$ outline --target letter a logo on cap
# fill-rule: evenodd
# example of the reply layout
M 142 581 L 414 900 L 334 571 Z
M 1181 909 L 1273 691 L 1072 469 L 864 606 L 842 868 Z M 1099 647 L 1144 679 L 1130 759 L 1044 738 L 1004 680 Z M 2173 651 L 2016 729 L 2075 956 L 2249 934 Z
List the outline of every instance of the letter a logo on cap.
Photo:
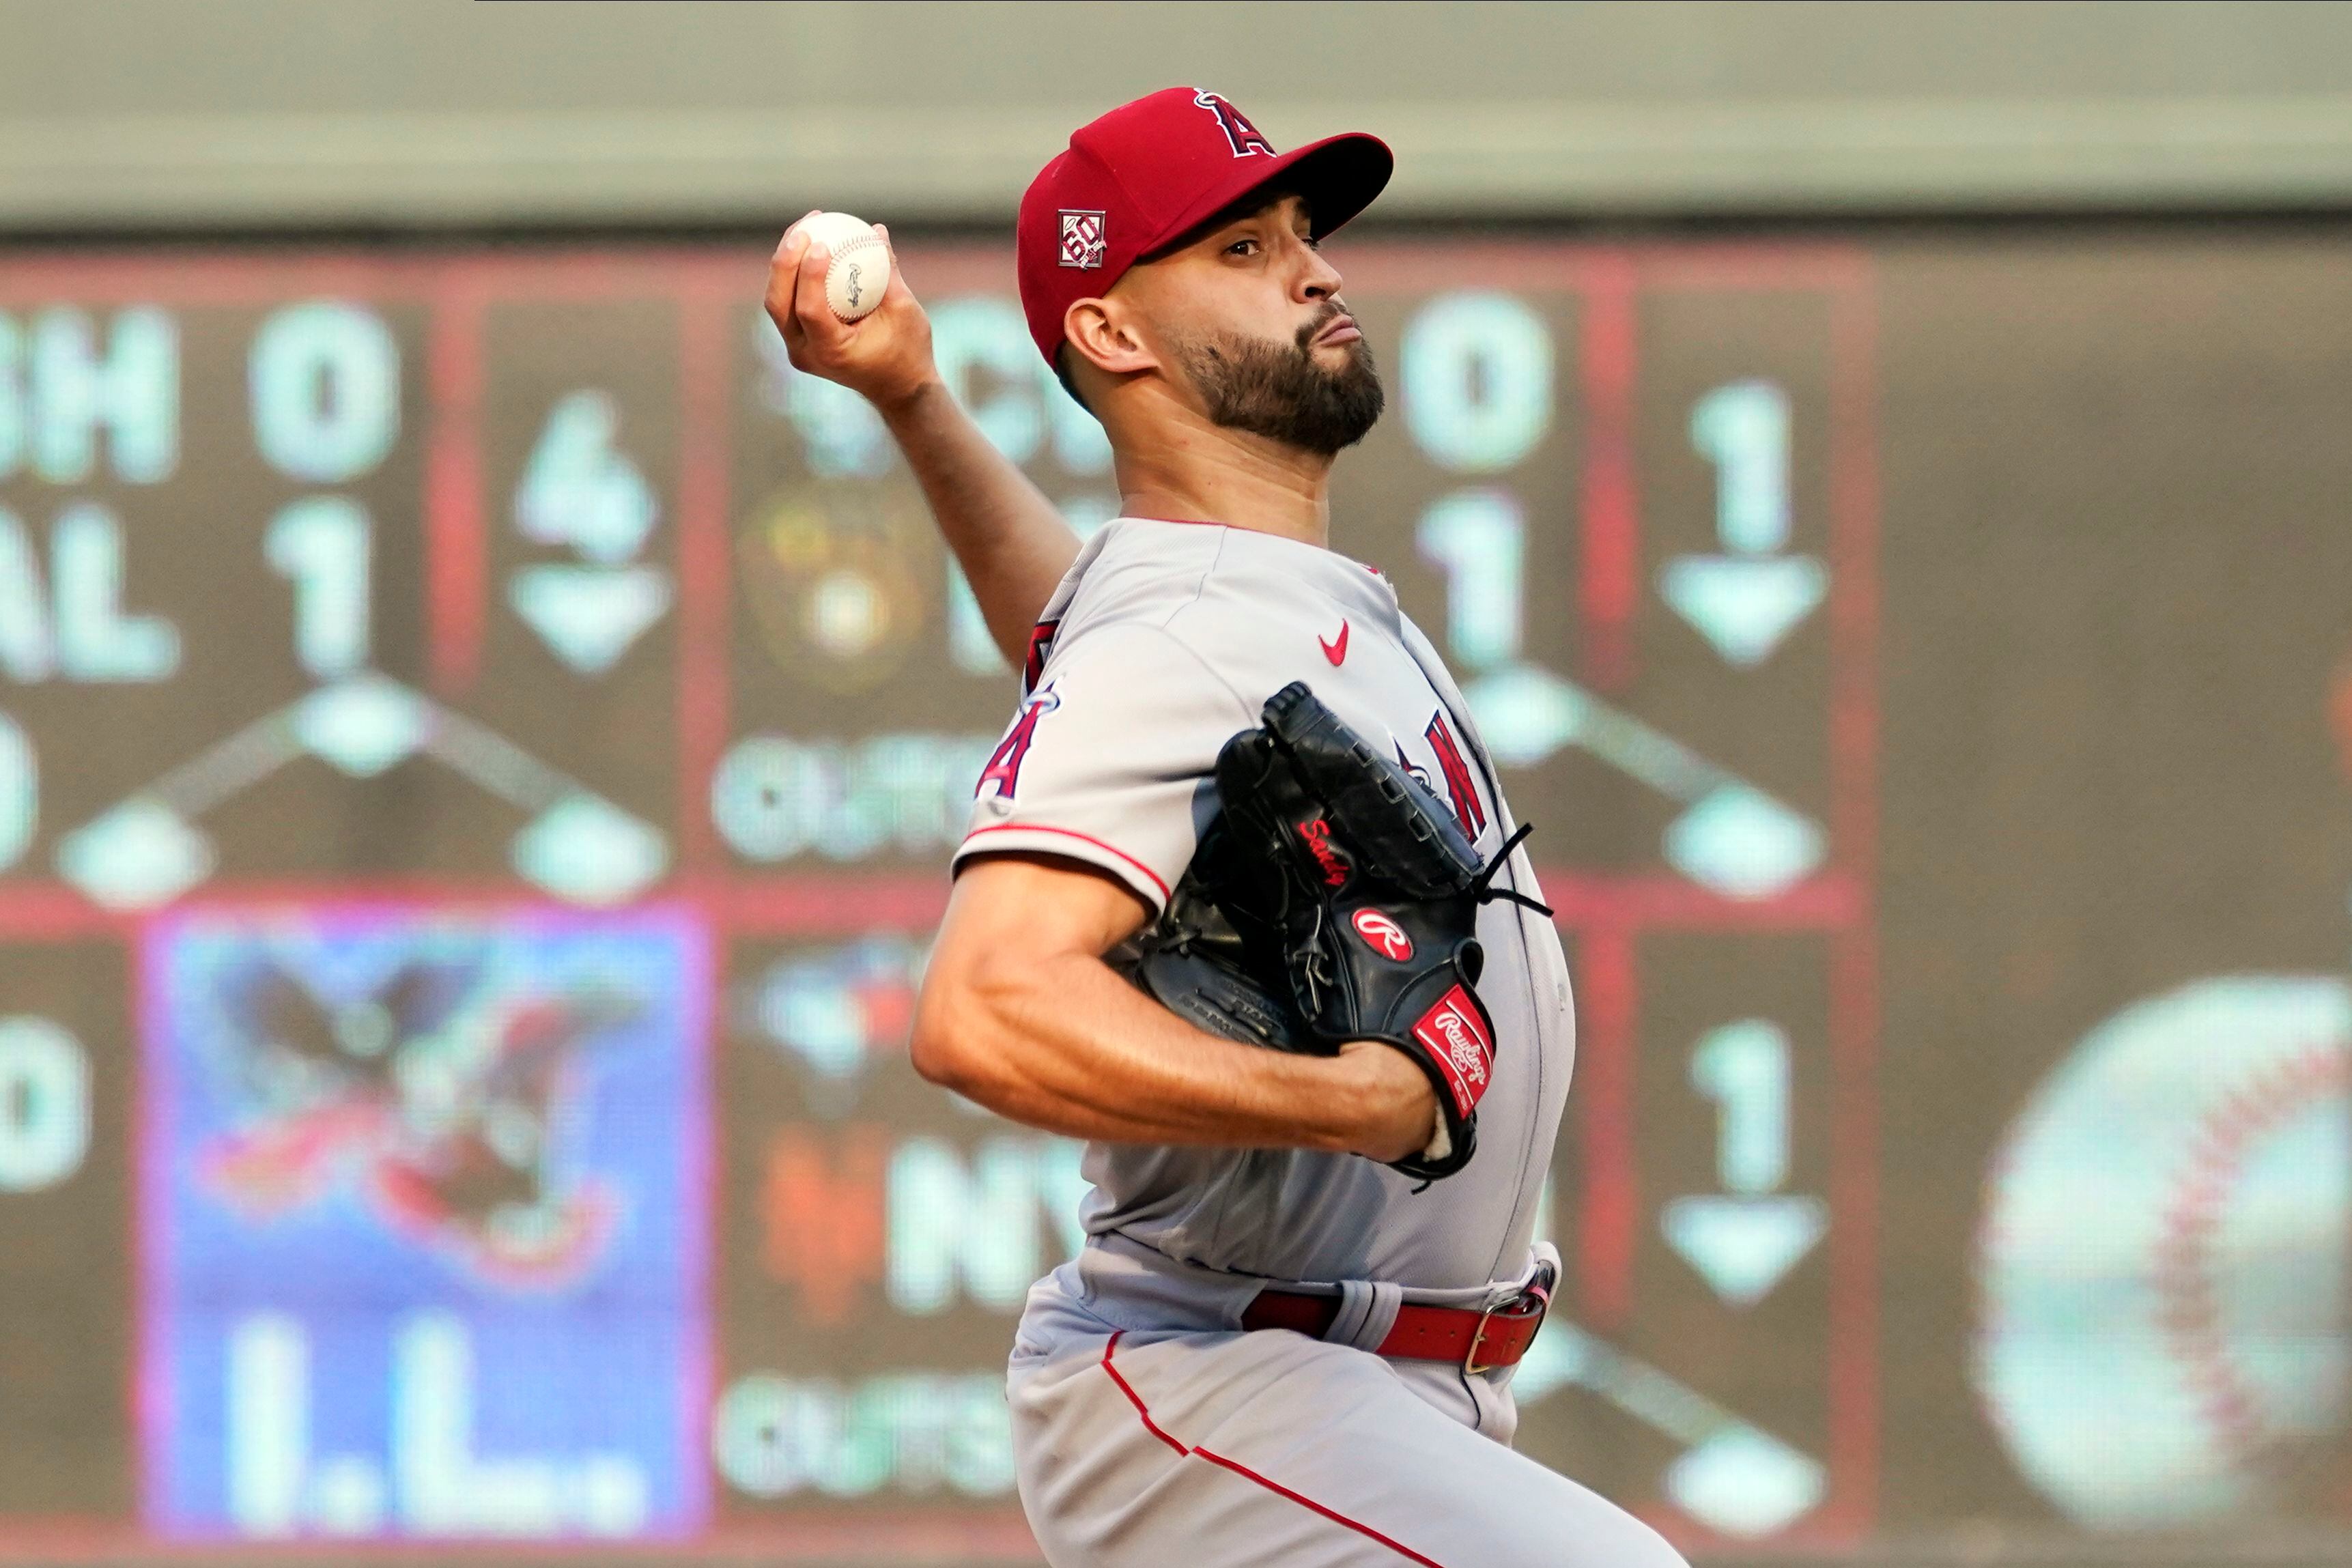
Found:
M 1275 148 L 1240 111 L 1221 95 L 1206 91 L 1196 92 L 1193 102 L 1214 115 L 1225 135 L 1236 158 L 1254 155 L 1275 156 Z

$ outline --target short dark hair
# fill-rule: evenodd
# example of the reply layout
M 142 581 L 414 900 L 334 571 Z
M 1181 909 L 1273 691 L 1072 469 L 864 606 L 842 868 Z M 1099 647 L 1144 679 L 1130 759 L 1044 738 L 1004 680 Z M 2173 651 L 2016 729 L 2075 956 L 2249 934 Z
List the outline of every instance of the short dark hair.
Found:
M 1065 392 L 1082 409 L 1092 413 L 1069 369 L 1070 346 L 1066 341 L 1056 346 L 1053 361 L 1053 368 L 1055 377 Z

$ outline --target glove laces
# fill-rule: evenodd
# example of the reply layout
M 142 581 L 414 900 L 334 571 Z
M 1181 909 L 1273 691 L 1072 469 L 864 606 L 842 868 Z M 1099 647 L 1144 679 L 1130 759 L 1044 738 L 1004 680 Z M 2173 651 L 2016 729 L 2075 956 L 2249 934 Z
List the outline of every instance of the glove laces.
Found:
M 1512 888 L 1493 886 L 1493 880 L 1503 868 L 1512 853 L 1533 831 L 1532 823 L 1523 823 L 1512 832 L 1469 885 L 1477 902 L 1483 904 L 1499 900 L 1510 902 L 1549 917 L 1555 912 L 1548 905 Z

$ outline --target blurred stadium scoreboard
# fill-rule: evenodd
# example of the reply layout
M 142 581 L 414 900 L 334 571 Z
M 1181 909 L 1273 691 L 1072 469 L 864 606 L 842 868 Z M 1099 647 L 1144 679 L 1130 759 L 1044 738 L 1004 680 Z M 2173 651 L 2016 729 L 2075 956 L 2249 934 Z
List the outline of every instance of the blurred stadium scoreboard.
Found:
M 792 371 L 760 308 L 756 251 L 30 256 L 0 262 L 0 1529 L 78 1550 L 254 1538 L 812 1540 L 1021 1553 L 1000 1372 L 1027 1284 L 1076 1247 L 1077 1151 L 921 1084 L 903 1052 L 913 993 L 976 775 L 1007 716 L 1013 686 L 878 421 L 856 396 Z M 1975 1408 L 2030 1450 L 1984 1330 L 1977 1392 L 1935 1386 L 1912 1425 L 1885 1420 L 1881 1358 L 1889 1339 L 1960 1366 L 1969 1324 L 1927 1342 L 1881 1324 L 1878 888 L 1880 278 L 1865 252 L 1836 246 L 1435 246 L 1362 241 L 1338 253 L 1391 392 L 1391 415 L 1338 472 L 1334 546 L 1381 568 L 1449 653 L 1534 843 L 1579 981 L 1580 1062 L 1545 1224 L 1569 1260 L 1563 1302 L 1519 1380 L 1522 1449 L 1630 1503 L 1687 1542 L 1859 1543 L 1890 1514 L 1882 1472 L 1967 1430 L 1975 1492 L 1893 1515 L 2099 1519 L 2045 1475 L 2027 1492 Z M 1117 510 L 1104 439 L 1036 361 L 997 248 L 908 248 L 945 372 L 985 431 L 1083 530 Z M 1934 1148 L 1925 1208 L 1971 1216 L 1989 1142 L 1973 1131 Z M 1890 1286 L 1966 1299 L 1978 1274 L 1966 1229 Z M 2307 1044 L 2341 997 L 2313 981 L 2272 1032 Z

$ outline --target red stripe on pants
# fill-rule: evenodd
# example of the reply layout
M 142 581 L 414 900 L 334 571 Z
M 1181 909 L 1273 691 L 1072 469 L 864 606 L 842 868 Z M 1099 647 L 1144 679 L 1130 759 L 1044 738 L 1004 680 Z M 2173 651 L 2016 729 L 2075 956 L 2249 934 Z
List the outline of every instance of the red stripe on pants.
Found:
M 1189 1448 L 1156 1424 L 1142 1398 L 1113 1364 L 1115 1349 L 1125 1330 L 1113 1333 L 1106 1345 L 1102 1366 L 1136 1409 L 1146 1429 L 1181 1456 L 1197 1457 L 1240 1476 L 1281 1497 L 1381 1544 L 1423 1568 L 1444 1568 L 1441 1563 L 1405 1546 L 1368 1525 L 1342 1514 L 1272 1480 L 1233 1459 L 1199 1447 Z

